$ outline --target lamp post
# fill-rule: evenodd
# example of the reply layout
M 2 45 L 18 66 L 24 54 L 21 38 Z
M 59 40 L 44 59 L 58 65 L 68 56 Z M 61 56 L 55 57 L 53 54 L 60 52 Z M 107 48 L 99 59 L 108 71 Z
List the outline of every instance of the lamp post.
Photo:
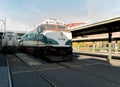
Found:
M 6 16 L 5 19 L 0 19 L 1 22 L 2 20 L 4 27 L 4 32 L 6 32 Z

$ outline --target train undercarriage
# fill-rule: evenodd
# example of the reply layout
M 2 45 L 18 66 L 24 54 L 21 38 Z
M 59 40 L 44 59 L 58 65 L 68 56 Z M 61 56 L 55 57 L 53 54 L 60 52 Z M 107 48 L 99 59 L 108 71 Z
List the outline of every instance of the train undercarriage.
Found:
M 15 53 L 17 49 L 17 47 L 13 46 L 6 46 L 2 47 L 2 52 L 5 53 Z
M 26 52 L 30 54 L 38 57 L 42 59 L 47 59 L 51 61 L 67 61 L 72 59 L 72 47 L 61 47 L 63 48 L 59 47 L 21 47 L 21 49 L 20 47 L 21 51 Z
M 46 50 L 46 56 L 49 60 L 54 61 L 67 61 L 72 59 L 72 47 L 47 47 Z

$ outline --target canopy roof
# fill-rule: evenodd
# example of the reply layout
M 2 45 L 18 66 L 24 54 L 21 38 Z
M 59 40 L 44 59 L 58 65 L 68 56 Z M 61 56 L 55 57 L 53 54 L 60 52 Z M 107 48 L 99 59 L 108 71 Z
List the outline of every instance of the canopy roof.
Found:
M 120 31 L 120 17 L 116 17 L 118 18 L 114 18 L 112 19 L 99 22 L 88 25 L 83 26 L 74 28 L 72 29 L 71 30 L 73 37 L 85 35 L 99 34 L 103 33 L 116 32 Z

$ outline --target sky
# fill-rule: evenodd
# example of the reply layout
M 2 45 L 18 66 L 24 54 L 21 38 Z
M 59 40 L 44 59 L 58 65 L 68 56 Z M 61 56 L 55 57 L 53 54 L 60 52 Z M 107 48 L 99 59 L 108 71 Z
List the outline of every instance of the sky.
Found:
M 120 17 L 120 0 L 0 0 L 0 20 L 2 19 L 4 20 L 6 16 L 6 30 L 9 31 L 15 31 L 22 32 L 20 31 L 26 32 L 31 30 L 36 26 L 38 25 L 43 21 L 50 18 L 58 19 L 62 21 L 67 24 L 68 23 L 84 22 L 88 24 L 89 24 L 105 20 L 117 17 Z M 4 28 L 3 23 L 4 22 L 0 21 L 0 31 L 4 31 Z

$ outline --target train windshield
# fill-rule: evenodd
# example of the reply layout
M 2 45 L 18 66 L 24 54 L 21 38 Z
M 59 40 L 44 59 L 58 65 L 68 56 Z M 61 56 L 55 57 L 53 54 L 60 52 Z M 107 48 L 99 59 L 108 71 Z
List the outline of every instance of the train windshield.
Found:
M 45 29 L 56 29 L 56 25 L 51 25 L 53 24 L 49 25 L 51 24 L 46 24 L 44 25 Z
M 14 34 L 14 32 L 5 32 L 8 34 Z
M 6 35 L 9 37 L 15 37 L 12 35 Z
M 66 27 L 62 25 L 51 25 L 53 24 L 49 25 L 51 24 L 47 24 L 43 26 L 46 28 L 44 29 L 57 29 L 55 28 L 60 29 L 66 29 Z M 57 28 L 57 26 L 58 26 L 58 27 Z
M 15 33 L 13 32 L 6 32 L 8 37 L 14 37 L 15 35 Z
M 61 29 L 66 29 L 66 27 L 61 25 L 58 25 L 58 28 Z

